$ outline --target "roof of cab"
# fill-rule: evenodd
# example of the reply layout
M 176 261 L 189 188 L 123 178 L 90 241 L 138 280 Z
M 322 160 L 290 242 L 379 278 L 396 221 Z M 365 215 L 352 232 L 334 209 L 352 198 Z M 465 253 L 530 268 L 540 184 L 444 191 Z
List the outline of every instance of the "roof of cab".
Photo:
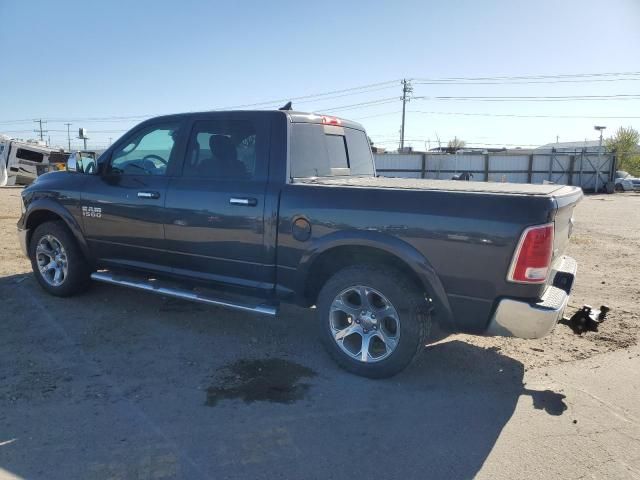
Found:
M 344 126 L 364 130 L 363 126 L 356 122 L 346 119 L 329 115 L 324 115 L 321 113 L 313 113 L 294 111 L 283 111 L 288 115 L 291 122 L 294 123 L 311 123 L 324 124 L 323 117 L 329 117 L 337 119 L 339 122 L 339 126 Z
M 270 114 L 277 113 L 286 115 L 291 123 L 308 123 L 323 124 L 323 117 L 328 116 L 321 113 L 314 113 L 286 110 L 213 110 L 209 111 L 189 112 L 162 115 L 151 118 L 145 121 L 152 120 L 175 118 L 220 113 L 240 114 L 242 113 L 261 114 Z M 333 116 L 329 117 L 339 119 L 339 126 L 342 126 L 364 130 L 363 126 L 359 123 L 346 119 Z

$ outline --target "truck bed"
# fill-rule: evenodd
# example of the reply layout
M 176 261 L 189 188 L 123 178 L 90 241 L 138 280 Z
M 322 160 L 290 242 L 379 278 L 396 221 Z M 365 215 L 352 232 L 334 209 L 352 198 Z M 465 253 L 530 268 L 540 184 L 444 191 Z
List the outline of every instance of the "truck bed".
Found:
M 384 177 L 317 177 L 313 178 L 296 179 L 294 183 L 309 183 L 317 185 L 340 186 L 371 188 L 383 188 L 440 191 L 500 194 L 507 195 L 550 196 L 562 196 L 578 192 L 579 188 L 562 185 L 550 184 L 526 184 L 490 182 L 422 179 L 415 179 Z

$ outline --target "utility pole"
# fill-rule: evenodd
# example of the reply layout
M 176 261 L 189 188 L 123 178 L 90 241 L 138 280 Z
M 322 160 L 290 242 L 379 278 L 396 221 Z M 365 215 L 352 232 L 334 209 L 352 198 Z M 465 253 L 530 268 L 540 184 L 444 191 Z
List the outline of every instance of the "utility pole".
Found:
M 68 143 L 68 151 L 71 152 L 70 135 L 70 129 L 71 123 L 65 123 L 66 127 L 67 125 Z
M 402 90 L 403 94 L 401 99 L 403 103 L 402 110 L 401 138 L 400 139 L 400 150 L 404 149 L 405 127 L 406 104 L 411 98 L 407 96 L 413 91 L 410 81 L 404 78 L 401 83 L 403 87 Z
M 47 122 L 40 119 L 38 120 L 34 120 L 34 122 L 39 124 L 39 126 L 38 130 L 34 130 L 35 133 L 39 133 L 40 140 L 43 141 L 44 141 L 44 133 L 49 133 L 45 130 L 43 130 L 43 123 L 46 124 Z

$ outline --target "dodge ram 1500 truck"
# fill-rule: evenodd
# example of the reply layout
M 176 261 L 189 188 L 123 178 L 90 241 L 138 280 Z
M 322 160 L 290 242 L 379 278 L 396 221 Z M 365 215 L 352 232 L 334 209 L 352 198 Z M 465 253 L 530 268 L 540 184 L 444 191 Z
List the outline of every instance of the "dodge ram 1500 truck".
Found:
M 428 339 L 432 324 L 441 331 L 537 338 L 549 334 L 564 313 L 575 276 L 577 262 L 563 254 L 571 236 L 573 209 L 582 196 L 581 189 L 569 186 L 445 181 L 377 177 L 368 138 L 362 126 L 346 119 L 291 111 L 228 111 L 170 115 L 151 119 L 130 130 L 97 159 L 75 154 L 69 159 L 66 171 L 47 173 L 22 192 L 22 215 L 18 223 L 19 239 L 40 285 L 53 295 L 66 296 L 79 292 L 93 280 L 264 315 L 276 316 L 280 302 L 289 302 L 316 309 L 311 321 L 331 356 L 346 370 L 369 377 L 388 377 L 405 368 Z

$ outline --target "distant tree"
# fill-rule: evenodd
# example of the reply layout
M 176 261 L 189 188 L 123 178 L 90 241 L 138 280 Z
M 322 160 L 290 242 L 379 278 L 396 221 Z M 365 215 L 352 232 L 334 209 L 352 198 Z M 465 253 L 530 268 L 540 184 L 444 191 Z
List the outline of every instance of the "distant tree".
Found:
M 640 139 L 640 135 L 638 131 L 631 127 L 620 127 L 616 132 L 614 136 L 607 139 L 605 144 L 607 149 L 615 152 L 618 160 L 618 169 L 627 171 L 635 176 L 640 175 L 640 150 L 638 146 Z
M 449 140 L 447 148 L 448 152 L 453 153 L 465 147 L 466 143 L 462 140 L 457 138 L 457 136 L 453 138 L 455 139 Z

